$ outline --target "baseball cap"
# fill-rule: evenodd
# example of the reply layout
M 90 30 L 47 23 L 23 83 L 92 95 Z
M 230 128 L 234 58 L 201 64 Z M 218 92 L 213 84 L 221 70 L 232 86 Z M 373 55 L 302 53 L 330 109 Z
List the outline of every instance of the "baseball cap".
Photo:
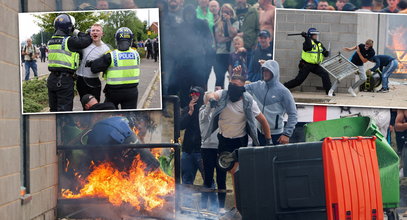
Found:
M 260 37 L 270 37 L 270 32 L 266 30 L 261 30 L 258 35 Z
M 85 106 L 92 98 L 96 98 L 94 96 L 90 94 L 87 94 L 83 96 L 81 100 L 82 106 Z
M 373 5 L 372 2 L 372 0 L 362 0 L 361 5 L 363 7 L 369 7 Z

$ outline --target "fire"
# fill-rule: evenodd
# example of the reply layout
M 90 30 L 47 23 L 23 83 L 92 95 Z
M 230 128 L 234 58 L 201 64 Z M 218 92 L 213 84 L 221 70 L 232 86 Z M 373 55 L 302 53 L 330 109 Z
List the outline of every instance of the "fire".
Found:
M 135 127 L 132 128 L 132 129 L 135 134 L 138 135 L 140 131 L 140 130 Z
M 91 166 L 92 171 L 86 179 L 86 182 L 77 195 L 68 189 L 62 189 L 62 196 L 65 198 L 77 199 L 75 198 L 107 198 L 110 203 L 116 206 L 120 206 L 123 203 L 129 203 L 139 211 L 142 210 L 151 211 L 156 208 L 162 208 L 166 201 L 164 197 L 173 195 L 175 191 L 175 183 L 174 178 L 167 175 L 159 169 L 146 172 L 147 166 L 140 158 L 138 154 L 133 161 L 131 167 L 125 171 L 120 171 L 115 168 L 111 162 L 105 162 Z
M 162 152 L 162 149 L 158 148 L 151 148 L 150 151 L 154 156 L 157 160 L 160 156 Z
M 392 43 L 391 48 L 395 53 L 397 57 L 399 64 L 398 69 L 394 72 L 397 73 L 407 73 L 407 28 L 405 27 L 398 27 L 391 31 L 390 35 L 392 39 L 393 45 Z

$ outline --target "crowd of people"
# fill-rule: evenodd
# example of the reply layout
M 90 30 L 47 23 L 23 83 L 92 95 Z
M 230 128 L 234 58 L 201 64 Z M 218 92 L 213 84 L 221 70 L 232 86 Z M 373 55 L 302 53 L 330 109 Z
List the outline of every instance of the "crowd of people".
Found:
M 266 146 L 282 144 L 288 144 L 297 122 L 297 112 L 294 99 L 289 90 L 281 83 L 279 78 L 280 72 L 278 63 L 273 60 L 268 60 L 261 63 L 261 80 L 246 85 L 246 78 L 242 73 L 243 69 L 240 65 L 233 69 L 233 73 L 227 89 L 220 89 L 213 92 L 205 91 L 203 87 L 193 86 L 189 92 L 189 104 L 181 110 L 181 129 L 185 131 L 182 146 L 182 184 L 193 184 L 198 170 L 201 174 L 206 188 L 212 189 L 216 186 L 219 191 L 217 197 L 207 193 L 202 194 L 201 208 L 207 209 L 221 213 L 225 213 L 226 181 L 226 172 L 216 166 L 217 156 L 224 152 L 232 152 L 237 149 L 250 145 L 257 146 Z M 213 178 L 216 169 L 216 185 Z M 286 124 L 284 120 L 284 115 L 288 116 Z M 184 201 L 186 206 L 190 203 Z
M 217 1 L 199 0 L 197 6 L 186 4 L 181 0 L 157 0 L 156 5 L 161 10 L 161 28 L 163 59 L 162 65 L 164 81 L 163 86 L 163 94 L 168 95 L 176 94 L 180 96 L 182 108 L 188 105 L 188 92 L 191 87 L 198 86 L 206 90 L 210 73 L 213 69 L 216 77 L 215 88 L 220 89 L 224 88 L 226 76 L 231 77 L 232 69 L 241 66 L 242 70 L 242 75 L 246 81 L 255 81 L 260 79 L 260 65 L 258 61 L 272 59 L 273 49 L 273 35 L 274 31 L 273 24 L 275 9 L 271 0 L 260 1 L 254 5 L 248 4 L 246 0 L 235 1 L 235 5 L 227 3 L 222 5 Z M 183 84 L 177 83 L 182 79 Z
M 119 9 L 137 9 L 138 7 L 135 0 L 121 0 L 120 3 L 113 2 L 108 0 L 96 0 L 96 3 L 94 4 L 91 3 L 91 1 L 87 2 L 84 2 L 79 5 L 78 5 L 77 9 L 82 10 L 96 10 L 94 9 L 100 10 Z
M 358 7 L 349 0 L 336 0 L 332 5 L 332 1 L 324 0 L 304 0 L 302 5 L 299 6 L 299 8 L 304 9 L 321 10 L 344 11 L 369 12 L 394 13 L 407 13 L 407 0 L 362 0 L 358 1 L 359 5 Z M 93 9 L 104 10 L 121 8 L 119 9 L 133 9 L 138 7 L 135 0 L 122 0 L 118 3 L 108 0 L 96 0 L 96 3 L 94 5 L 88 2 L 82 3 L 78 5 L 78 9 L 86 10 Z M 273 0 L 268 7 L 273 8 L 275 7 L 280 8 L 284 8 L 285 0 Z M 211 2 L 212 6 L 210 10 L 214 13 L 216 9 L 216 4 L 219 8 L 219 3 Z M 216 16 L 209 14 L 207 18 L 212 20 L 212 26 Z M 270 26 L 272 26 L 274 17 L 273 19 L 264 20 L 264 22 L 269 22 Z M 201 12 L 200 19 L 206 18 L 206 13 L 201 13 L 204 11 L 199 11 Z M 159 2 L 159 0 L 155 2 Z
M 304 2 L 303 9 L 324 10 L 350 11 L 361 12 L 370 12 L 393 13 L 402 13 L 407 14 L 407 0 L 386 0 L 387 7 L 384 6 L 384 0 L 361 0 L 360 8 L 356 6 L 348 0 L 337 0 L 334 5 L 330 5 L 328 0 L 305 0 Z

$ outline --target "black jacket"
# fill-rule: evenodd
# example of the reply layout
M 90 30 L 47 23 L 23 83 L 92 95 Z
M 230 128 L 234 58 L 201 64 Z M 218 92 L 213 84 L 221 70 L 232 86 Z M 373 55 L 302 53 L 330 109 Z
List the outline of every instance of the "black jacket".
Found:
M 201 96 L 194 107 L 194 111 L 192 115 L 188 115 L 189 107 L 189 106 L 184 107 L 181 112 L 181 117 L 180 122 L 181 130 L 185 130 L 184 138 L 182 146 L 182 150 L 183 152 L 192 153 L 200 152 L 201 144 L 201 135 L 199 123 L 199 110 L 200 108 L 203 104 L 203 90 L 201 90 Z
M 181 116 L 181 130 L 185 130 L 184 138 L 182 146 L 182 151 L 185 152 L 189 153 L 200 152 L 201 144 L 201 136 L 199 122 L 199 113 L 198 115 L 199 109 L 198 105 L 199 104 L 195 105 L 194 113 L 190 116 L 188 113 L 189 109 L 189 106 L 186 106 L 186 107 L 182 109 Z
M 89 110 L 114 110 L 116 109 L 113 103 L 109 102 L 104 102 L 106 103 L 98 103 L 92 106 L 91 106 Z

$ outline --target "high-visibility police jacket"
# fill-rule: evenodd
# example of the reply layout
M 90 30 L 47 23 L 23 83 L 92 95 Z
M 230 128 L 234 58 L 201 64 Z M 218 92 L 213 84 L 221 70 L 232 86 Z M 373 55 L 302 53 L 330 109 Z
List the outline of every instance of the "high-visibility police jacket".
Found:
M 313 40 L 311 40 L 312 44 L 312 50 L 310 51 L 302 51 L 302 55 L 301 58 L 308 63 L 313 64 L 318 64 L 322 62 L 324 58 L 323 53 L 322 55 L 323 50 L 323 46 L 322 45 L 319 41 L 317 45 Z
M 68 45 L 68 40 L 71 36 L 56 36 L 54 35 L 48 43 L 49 52 L 48 57 L 48 67 L 49 71 L 61 71 L 68 70 L 73 73 L 78 67 L 79 63 L 79 53 L 75 52 L 69 50 Z
M 115 85 L 132 84 L 139 83 L 140 70 L 139 68 L 140 62 L 140 58 L 138 53 L 136 50 L 130 49 L 126 51 L 120 51 L 116 49 L 110 52 L 111 57 L 111 61 L 110 65 L 107 70 L 105 76 L 106 83 L 109 85 Z

